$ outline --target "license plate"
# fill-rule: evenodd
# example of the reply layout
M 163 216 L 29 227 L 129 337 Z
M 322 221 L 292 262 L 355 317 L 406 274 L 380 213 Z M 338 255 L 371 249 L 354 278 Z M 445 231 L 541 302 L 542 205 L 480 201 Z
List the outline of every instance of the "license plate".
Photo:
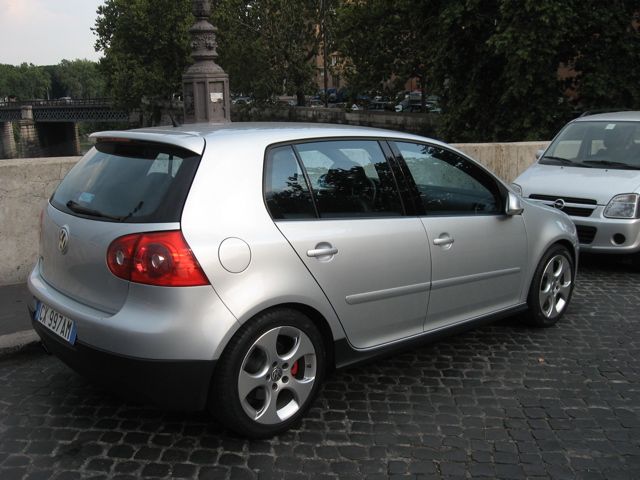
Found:
M 37 321 L 52 332 L 71 344 L 74 344 L 76 339 L 76 325 L 72 320 L 61 314 L 43 303 L 38 302 L 35 314 L 35 320 Z

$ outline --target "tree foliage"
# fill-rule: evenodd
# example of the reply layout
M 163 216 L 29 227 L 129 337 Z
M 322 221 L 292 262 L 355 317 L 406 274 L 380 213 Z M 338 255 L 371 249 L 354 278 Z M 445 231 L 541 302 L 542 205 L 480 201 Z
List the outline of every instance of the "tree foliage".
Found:
M 190 41 L 188 31 L 194 20 L 191 14 L 191 2 L 187 0 L 106 0 L 104 4 L 98 7 L 94 31 L 97 37 L 95 48 L 105 55 L 100 62 L 100 69 L 104 73 L 109 91 L 120 107 L 131 110 L 141 107 L 144 98 L 150 101 L 171 98 L 172 94 L 181 93 L 181 76 L 189 61 L 190 49 Z
M 106 81 L 99 70 L 98 63 L 92 61 L 79 59 L 70 61 L 65 59 L 52 68 L 52 87 L 53 97 L 71 97 L 74 99 L 82 99 L 102 97 L 105 96 Z
M 19 100 L 38 99 L 44 99 L 48 98 L 48 93 L 51 87 L 51 77 L 45 72 L 43 68 L 30 64 L 24 63 L 19 66 L 0 64 L 0 100 L 9 97 L 15 97 Z
M 219 0 L 214 11 L 214 23 L 220 28 L 218 37 L 220 57 L 219 63 L 230 75 L 232 91 L 250 93 L 259 100 L 265 100 L 275 95 L 288 93 L 297 95 L 299 104 L 303 104 L 305 94 L 314 89 L 313 79 L 315 72 L 315 67 L 311 61 L 320 51 L 320 27 L 323 0 L 298 0 L 294 2 L 287 0 Z M 334 11 L 330 7 L 323 10 L 329 15 Z M 324 0 L 325 5 L 331 4 L 331 0 Z
M 606 3 L 595 0 L 521 0 L 424 0 L 420 2 L 372 0 L 346 2 L 339 11 L 340 45 L 343 54 L 351 60 L 350 81 L 361 89 L 378 90 L 385 78 L 394 77 L 403 82 L 414 72 L 423 71 L 422 85 L 430 93 L 440 94 L 442 100 L 441 135 L 451 141 L 502 141 L 549 138 L 575 111 L 596 108 L 640 108 L 640 39 L 638 31 L 631 26 L 640 9 L 638 0 L 614 0 Z M 568 78 L 557 75 L 561 65 L 569 66 Z
M 425 21 L 427 12 L 411 0 L 356 0 L 351 2 L 343 2 L 337 11 L 337 17 L 334 35 L 336 47 L 345 57 L 345 71 L 351 89 L 361 92 L 372 91 L 391 94 L 402 88 L 408 78 L 413 77 L 419 78 L 425 87 L 428 83 L 427 74 L 431 66 L 434 32 L 431 25 Z

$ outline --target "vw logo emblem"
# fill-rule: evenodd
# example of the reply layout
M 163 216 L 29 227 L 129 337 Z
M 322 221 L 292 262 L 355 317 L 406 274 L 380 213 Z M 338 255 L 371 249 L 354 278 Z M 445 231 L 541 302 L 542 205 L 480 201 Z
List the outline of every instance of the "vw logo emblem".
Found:
M 271 381 L 275 382 L 279 381 L 282 377 L 283 375 L 283 371 L 281 368 L 277 367 L 271 372 Z
M 562 210 L 565 206 L 565 201 L 562 199 L 557 199 L 553 204 L 554 208 Z
M 58 248 L 61 253 L 64 254 L 67 252 L 69 240 L 69 230 L 67 226 L 63 226 L 59 231 L 58 236 Z

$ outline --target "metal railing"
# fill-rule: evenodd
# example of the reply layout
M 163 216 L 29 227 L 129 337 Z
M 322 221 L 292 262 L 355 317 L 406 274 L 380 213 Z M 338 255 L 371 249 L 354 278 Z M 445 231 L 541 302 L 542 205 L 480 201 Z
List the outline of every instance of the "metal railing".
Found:
M 16 101 L 10 101 L 0 102 L 0 108 L 8 108 L 12 109 L 19 108 L 23 106 L 46 107 L 73 106 L 81 107 L 104 106 L 111 106 L 113 103 L 113 98 L 104 97 L 102 98 L 74 99 L 69 98 L 65 99 L 43 100 L 45 99 L 31 99 Z

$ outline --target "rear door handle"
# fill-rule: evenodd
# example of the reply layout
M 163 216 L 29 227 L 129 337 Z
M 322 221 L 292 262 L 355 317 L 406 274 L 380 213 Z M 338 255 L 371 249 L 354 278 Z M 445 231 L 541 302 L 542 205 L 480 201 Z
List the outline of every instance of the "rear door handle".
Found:
M 330 247 L 326 248 L 320 248 L 312 249 L 307 251 L 307 256 L 310 257 L 316 257 L 329 256 L 334 255 L 338 253 L 338 249 L 334 247 Z
M 454 238 L 450 236 L 445 234 L 433 240 L 433 244 L 437 246 L 442 246 L 449 245 L 454 243 Z

